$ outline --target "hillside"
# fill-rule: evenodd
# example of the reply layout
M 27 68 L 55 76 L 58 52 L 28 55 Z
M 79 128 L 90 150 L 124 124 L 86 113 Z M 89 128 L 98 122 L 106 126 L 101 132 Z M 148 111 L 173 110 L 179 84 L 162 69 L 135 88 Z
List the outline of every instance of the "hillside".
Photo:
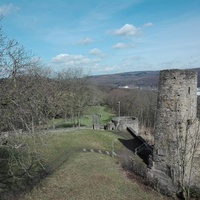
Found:
M 151 188 L 144 185 L 135 178 L 134 179 L 133 174 L 123 169 L 120 164 L 118 158 L 113 158 L 105 152 L 111 150 L 112 141 L 115 141 L 115 152 L 121 152 L 123 145 L 119 138 L 123 138 L 111 132 L 99 130 L 91 130 L 87 129 L 83 130 L 78 129 L 69 131 L 52 133 L 48 134 L 45 140 L 46 145 L 51 148 L 46 149 L 46 157 L 51 161 L 46 169 L 50 172 L 47 177 L 38 184 L 29 192 L 22 194 L 19 199 L 22 200 L 29 200 L 31 199 L 42 200 L 46 199 L 51 200 L 55 199 L 64 200 L 64 199 L 73 200 L 103 199 L 112 200 L 118 199 L 125 200 L 129 199 L 158 200 L 166 200 L 171 198 L 165 197 L 155 191 Z
M 89 77 L 94 84 L 103 85 L 122 86 L 126 85 L 133 86 L 157 86 L 158 84 L 159 75 L 159 71 L 139 71 L 135 72 L 128 72 L 115 74 L 107 75 L 101 75 Z
M 115 87 L 129 85 L 127 86 L 140 87 L 156 87 L 158 86 L 159 76 L 159 71 L 137 71 L 135 72 L 129 72 L 114 74 L 105 75 L 101 75 L 91 76 L 90 79 L 91 80 L 93 84 L 100 85 L 109 85 Z M 190 69 L 192 70 L 197 70 L 199 75 L 200 73 L 200 68 Z M 200 86 L 200 78 L 198 75 L 198 86 Z

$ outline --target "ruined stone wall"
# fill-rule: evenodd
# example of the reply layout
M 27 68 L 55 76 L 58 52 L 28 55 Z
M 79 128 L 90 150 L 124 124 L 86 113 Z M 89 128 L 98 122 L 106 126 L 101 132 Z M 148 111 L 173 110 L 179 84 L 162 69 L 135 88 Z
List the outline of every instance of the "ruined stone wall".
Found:
M 193 71 L 185 70 L 164 70 L 160 72 L 159 88 L 157 106 L 157 115 L 155 131 L 154 135 L 154 139 L 155 143 L 154 148 L 153 158 L 155 162 L 154 164 L 154 168 L 161 171 L 170 176 L 176 176 L 176 171 L 180 161 L 178 157 L 181 152 L 185 151 L 184 147 L 184 143 L 189 142 L 189 140 L 192 140 L 192 134 L 196 134 L 196 128 L 197 96 L 196 92 L 197 88 L 197 73 Z M 187 150 L 191 147 L 187 146 Z
M 129 127 L 132 128 L 138 135 L 139 130 L 139 126 L 138 119 L 135 117 L 126 116 L 122 116 L 120 117 L 116 117 L 112 119 L 113 124 L 114 122 L 115 128 L 116 129 L 121 131 L 122 130 L 126 130 L 128 126 Z

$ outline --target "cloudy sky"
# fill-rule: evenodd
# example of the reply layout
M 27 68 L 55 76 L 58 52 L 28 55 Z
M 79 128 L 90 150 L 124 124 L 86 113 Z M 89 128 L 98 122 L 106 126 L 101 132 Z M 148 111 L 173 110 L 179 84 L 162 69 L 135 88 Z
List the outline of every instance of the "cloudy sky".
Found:
M 80 66 L 92 75 L 147 70 L 157 70 L 171 68 L 187 68 L 200 67 L 200 0 L 36 0 L 32 1 L 28 0 L 0 0 L 0 14 L 3 18 L 2 24 L 3 30 L 9 38 L 14 38 L 19 42 L 28 50 L 32 50 L 33 54 L 39 56 L 46 65 L 51 67 L 55 70 L 60 70 L 67 67 Z

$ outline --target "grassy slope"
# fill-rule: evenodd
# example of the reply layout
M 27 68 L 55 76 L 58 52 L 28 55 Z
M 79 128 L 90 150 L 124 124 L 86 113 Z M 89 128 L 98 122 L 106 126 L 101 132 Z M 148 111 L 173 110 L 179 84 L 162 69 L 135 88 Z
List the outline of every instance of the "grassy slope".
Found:
M 72 157 L 66 162 L 52 175 L 45 180 L 40 187 L 33 190 L 31 194 L 27 194 L 24 199 L 31 199 L 44 200 L 57 199 L 62 200 L 67 199 L 71 200 L 71 199 L 83 200 L 96 199 L 105 200 L 128 199 L 139 199 L 143 200 L 148 199 L 163 199 L 161 196 L 151 191 L 146 192 L 141 189 L 137 183 L 130 181 L 120 169 L 118 165 L 113 162 L 113 159 L 105 155 L 98 154 L 92 153 L 80 153 Z
M 115 141 L 115 147 L 116 151 L 119 151 L 121 147 L 121 143 L 117 140 L 117 136 L 110 132 L 87 130 L 76 130 L 76 131 L 54 134 L 50 134 L 45 140 L 47 147 L 45 152 L 49 165 L 58 167 L 50 176 L 43 180 L 40 186 L 34 188 L 32 192 L 20 198 L 23 200 L 27 200 L 31 199 L 40 200 L 58 199 L 61 200 L 67 199 L 71 200 L 104 199 L 154 199 L 164 199 L 162 196 L 152 191 L 145 192 L 137 183 L 129 180 L 123 172 L 119 164 L 116 164 L 116 160 L 111 158 L 112 157 L 102 154 L 88 152 L 84 153 L 81 148 L 92 148 L 104 150 L 111 150 L 111 144 L 114 139 Z M 61 155 L 60 159 L 67 155 L 68 153 L 67 160 L 61 166 L 55 164 L 60 161 L 56 159 Z
M 93 115 L 97 115 L 101 116 L 100 120 L 100 124 L 103 125 L 104 125 L 108 122 L 112 120 L 111 119 L 116 115 L 112 113 L 111 113 L 109 109 L 107 107 L 103 106 L 92 106 L 88 107 L 88 108 L 86 112 L 86 116 L 82 118 L 82 124 L 86 126 L 92 126 L 93 122 Z
M 93 115 L 97 115 L 101 116 L 100 120 L 100 124 L 103 125 L 104 125 L 111 120 L 113 116 L 114 118 L 115 114 L 111 113 L 109 109 L 110 108 L 108 108 L 104 106 L 90 106 L 90 108 L 89 106 L 85 112 L 85 114 L 81 119 L 81 125 L 84 126 L 91 127 L 93 124 Z M 69 120 L 67 123 L 64 119 L 56 119 L 55 121 L 57 129 L 58 128 L 63 128 L 72 126 L 72 124 Z
M 70 152 L 73 153 L 81 150 L 84 148 L 91 149 L 91 148 L 95 149 L 106 150 L 111 151 L 111 146 L 113 139 L 115 142 L 115 147 L 117 151 L 121 148 L 121 144 L 118 140 L 118 137 L 116 136 L 111 132 L 105 131 L 101 131 L 89 129 L 86 129 L 80 130 L 77 129 L 73 131 L 68 131 L 60 133 L 53 133 L 46 135 L 46 138 L 44 138 L 45 145 L 46 147 L 43 151 L 47 160 L 47 162 L 51 162 L 52 160 L 56 158 L 60 155 L 66 152 Z

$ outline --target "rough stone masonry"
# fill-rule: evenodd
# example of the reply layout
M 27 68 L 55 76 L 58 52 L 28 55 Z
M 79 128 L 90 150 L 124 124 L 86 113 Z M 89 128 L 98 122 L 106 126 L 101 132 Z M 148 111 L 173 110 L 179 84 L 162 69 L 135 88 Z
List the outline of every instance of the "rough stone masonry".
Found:
M 176 189 L 182 184 L 186 184 L 195 185 L 199 184 L 198 175 L 199 174 L 196 165 L 199 160 L 198 149 L 199 134 L 198 127 L 199 121 L 196 116 L 197 108 L 197 72 L 189 70 L 182 70 L 174 69 L 172 70 L 164 70 L 160 72 L 160 76 L 158 93 L 156 126 L 155 127 L 154 138 L 155 146 L 154 144 L 153 160 L 154 162 L 152 170 L 154 178 L 158 179 L 162 183 L 167 182 L 166 178 L 171 186 L 172 189 L 174 185 Z

